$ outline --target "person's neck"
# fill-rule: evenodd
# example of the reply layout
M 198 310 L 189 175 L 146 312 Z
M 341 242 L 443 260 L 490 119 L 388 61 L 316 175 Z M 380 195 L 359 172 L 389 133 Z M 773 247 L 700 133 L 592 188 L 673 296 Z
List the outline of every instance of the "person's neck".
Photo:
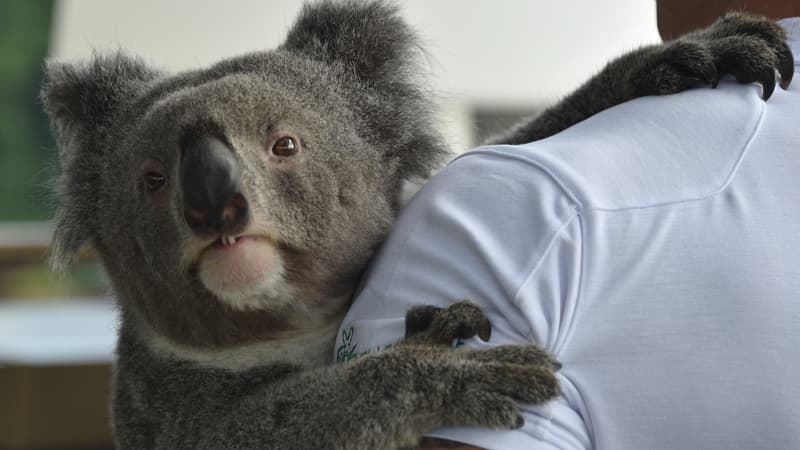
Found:
M 693 0 L 684 0 L 670 1 L 662 0 L 657 2 L 657 10 L 659 31 L 665 41 L 673 39 L 692 31 L 709 26 L 718 18 L 733 10 L 766 17 L 775 20 L 791 17 L 800 17 L 800 2 L 781 0 L 723 0 L 700 2 Z

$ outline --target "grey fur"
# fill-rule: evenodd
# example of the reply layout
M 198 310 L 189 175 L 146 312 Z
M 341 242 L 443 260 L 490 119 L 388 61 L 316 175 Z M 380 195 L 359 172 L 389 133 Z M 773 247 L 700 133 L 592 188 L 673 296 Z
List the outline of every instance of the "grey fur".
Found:
M 89 62 L 76 64 L 49 62 L 42 96 L 60 146 L 62 172 L 56 186 L 60 201 L 52 253 L 53 267 L 64 268 L 85 245 L 96 249 L 112 282 L 121 313 L 113 398 L 114 432 L 119 448 L 286 448 L 387 449 L 413 446 L 422 434 L 444 424 L 508 428 L 520 425 L 515 401 L 542 402 L 557 396 L 556 362 L 535 346 L 494 348 L 490 350 L 453 350 L 446 344 L 454 338 L 489 334 L 483 315 L 461 303 L 445 310 L 425 308 L 409 312 L 409 339 L 384 352 L 336 366 L 328 366 L 335 330 L 348 305 L 358 277 L 393 223 L 403 180 L 423 178 L 449 155 L 434 123 L 429 96 L 417 76 L 418 44 L 393 5 L 382 2 L 321 2 L 305 7 L 281 48 L 225 60 L 207 69 L 168 75 L 122 53 L 94 56 Z M 275 247 L 285 265 L 282 279 L 254 303 L 239 309 L 210 292 L 198 275 L 197 261 L 208 242 L 196 238 L 183 219 L 178 178 L 182 139 L 211 135 L 229 145 L 239 163 L 252 215 L 248 228 Z M 696 81 L 712 83 L 721 72 L 742 73 L 769 85 L 763 66 L 785 68 L 784 36 L 762 21 L 736 16 L 733 24 L 760 24 L 757 31 L 723 45 L 730 33 L 700 33 L 676 43 L 639 50 L 608 67 L 584 87 L 539 118 L 522 125 L 501 142 L 519 142 L 547 136 L 605 108 L 640 95 L 678 92 Z M 275 162 L 266 157 L 264 144 L 278 134 L 298 135 L 303 151 L 295 158 Z M 143 186 L 143 175 L 151 170 L 165 172 L 167 187 L 150 193 Z

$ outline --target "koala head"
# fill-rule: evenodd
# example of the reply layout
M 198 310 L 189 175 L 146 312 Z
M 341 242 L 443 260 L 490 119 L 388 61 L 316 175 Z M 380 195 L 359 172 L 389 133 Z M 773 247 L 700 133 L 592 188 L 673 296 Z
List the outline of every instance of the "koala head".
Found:
M 134 321 L 177 343 L 194 346 L 226 346 L 258 340 L 326 323 L 342 314 L 362 270 L 391 227 L 404 180 L 425 176 L 448 154 L 442 139 L 435 129 L 429 93 L 418 81 L 418 48 L 413 34 L 390 4 L 378 2 L 320 2 L 306 6 L 279 49 L 229 59 L 202 70 L 168 75 L 124 54 L 97 55 L 79 64 L 48 63 L 42 98 L 59 143 L 62 172 L 56 186 L 59 199 L 51 261 L 56 268 L 65 268 L 82 248 L 89 245 L 99 254 L 120 304 L 124 321 Z

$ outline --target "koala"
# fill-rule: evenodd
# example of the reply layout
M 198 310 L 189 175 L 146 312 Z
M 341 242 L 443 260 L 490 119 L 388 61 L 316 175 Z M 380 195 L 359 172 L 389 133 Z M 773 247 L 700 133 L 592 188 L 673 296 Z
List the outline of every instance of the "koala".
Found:
M 522 425 L 515 401 L 540 403 L 558 396 L 557 361 L 535 346 L 501 346 L 486 350 L 454 349 L 450 344 L 455 338 L 489 338 L 491 327 L 477 308 L 464 301 L 443 309 L 422 306 L 409 312 L 406 339 L 391 348 L 338 365 L 330 365 L 335 335 L 361 274 L 394 222 L 404 181 L 427 176 L 450 156 L 435 123 L 428 87 L 421 81 L 417 38 L 391 2 L 350 0 L 307 4 L 279 48 L 228 59 L 203 69 L 169 75 L 123 53 L 98 54 L 84 63 L 48 62 L 41 96 L 58 142 L 61 172 L 55 183 L 58 199 L 51 259 L 54 269 L 64 269 L 86 246 L 96 251 L 111 282 L 121 316 L 112 394 L 113 432 L 119 449 L 242 448 L 396 449 L 414 447 L 422 435 L 440 426 L 474 426 L 507 429 Z M 774 84 L 776 67 L 787 81 L 791 75 L 791 59 L 781 29 L 764 20 L 735 14 L 706 30 L 671 43 L 644 48 L 622 57 L 542 116 L 527 121 L 494 141 L 512 143 L 545 137 L 603 109 L 638 96 L 674 93 L 699 84 L 714 84 L 723 73 L 732 73 L 743 82 L 760 81 L 767 97 Z

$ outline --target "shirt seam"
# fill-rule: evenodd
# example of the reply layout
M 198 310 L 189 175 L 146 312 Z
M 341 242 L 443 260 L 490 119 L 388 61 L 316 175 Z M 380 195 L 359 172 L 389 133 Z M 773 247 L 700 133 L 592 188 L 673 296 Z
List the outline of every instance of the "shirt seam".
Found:
M 546 173 L 570 200 L 581 210 L 586 211 L 609 212 L 619 212 L 652 209 L 675 205 L 686 204 L 710 199 L 722 193 L 730 186 L 744 159 L 763 125 L 766 114 L 766 107 L 765 102 L 761 102 L 761 110 L 756 124 L 752 129 L 733 167 L 720 186 L 708 194 L 692 198 L 666 201 L 658 203 L 638 206 L 628 206 L 616 208 L 607 208 L 591 206 L 586 207 L 566 184 L 542 162 L 525 158 L 510 152 L 494 152 L 489 149 L 508 148 L 517 148 L 513 146 L 505 145 L 489 147 L 481 147 L 457 156 L 453 161 L 472 154 L 500 155 L 528 164 Z
M 577 271 L 577 286 L 574 298 L 573 312 L 567 323 L 563 324 L 561 329 L 562 337 L 551 350 L 553 356 L 558 359 L 560 354 L 568 345 L 580 321 L 580 305 L 584 289 L 586 256 L 585 258 L 586 247 L 584 238 L 585 226 L 582 215 L 578 209 L 574 209 L 573 213 L 567 217 L 552 235 L 542 255 L 537 260 L 534 266 L 522 282 L 515 294 L 514 301 L 516 307 L 520 308 L 522 291 L 537 274 L 542 265 L 558 241 L 564 238 L 565 230 L 576 222 L 579 227 L 578 235 L 580 252 L 580 261 Z M 590 411 L 586 405 L 579 390 L 575 388 L 576 400 L 582 402 L 579 406 L 564 398 L 576 412 L 584 417 L 584 422 L 589 440 L 594 449 L 594 437 L 593 420 L 589 415 Z M 543 423 L 537 430 L 545 437 L 551 432 Z M 533 342 L 532 330 L 530 330 L 526 337 L 529 341 Z M 550 416 L 548 423 L 552 420 Z
M 535 260 L 532 268 L 526 271 L 527 274 L 518 287 L 513 297 L 515 306 L 520 307 L 522 291 L 536 275 L 554 246 L 563 236 L 563 232 L 573 221 L 579 215 L 577 209 L 573 208 L 572 212 L 559 226 L 551 235 L 541 255 Z M 530 331 L 527 337 L 531 337 Z
M 580 307 L 586 279 L 587 250 L 586 239 L 584 239 L 584 235 L 586 228 L 585 216 L 578 214 L 578 222 L 580 229 L 579 235 L 580 241 L 580 254 L 581 260 L 579 265 L 578 284 L 577 291 L 575 295 L 575 305 L 574 314 L 567 330 L 564 336 L 560 351 L 569 344 L 574 333 L 581 321 L 582 313 Z M 581 408 L 577 409 L 578 413 L 584 417 L 584 422 L 590 443 L 590 448 L 596 448 L 595 439 L 594 421 L 591 415 L 591 411 L 586 404 L 578 388 L 573 384 L 578 397 L 581 402 Z
M 451 163 L 467 155 L 481 154 L 491 157 L 505 157 L 516 160 L 533 167 L 545 173 L 568 200 L 568 207 L 572 210 L 570 214 L 562 220 L 559 226 L 550 237 L 541 256 L 534 262 L 532 267 L 515 291 L 513 298 L 514 306 L 520 309 L 520 295 L 523 289 L 532 278 L 547 256 L 564 229 L 577 217 L 582 217 L 583 208 L 582 204 L 577 198 L 555 174 L 539 162 L 524 158 L 514 153 L 508 152 L 499 153 L 491 151 L 488 147 L 476 149 L 460 155 L 451 161 Z M 582 287 L 584 276 L 585 252 L 584 225 L 581 220 L 579 237 L 580 241 L 581 261 L 578 271 L 578 291 L 575 297 L 575 313 L 571 322 L 566 330 L 564 341 L 558 350 L 560 351 L 567 343 L 577 322 L 578 306 L 581 302 Z M 533 330 L 529 330 L 526 338 L 531 339 Z M 558 352 L 554 350 L 554 356 L 558 356 Z
M 731 184 L 743 162 L 756 137 L 758 136 L 766 115 L 766 107 L 762 102 L 762 106 L 758 121 L 752 130 L 733 167 L 720 186 L 716 189 L 708 194 L 693 198 L 688 198 L 679 200 L 669 201 L 648 205 L 613 208 L 589 207 L 589 211 L 606 212 L 620 212 L 653 209 L 669 206 L 687 204 L 707 200 L 717 196 L 726 191 Z
M 505 147 L 506 148 L 518 148 L 514 146 L 502 145 L 504 146 L 485 147 L 481 147 L 462 154 L 453 159 L 450 163 L 467 156 L 478 154 L 495 157 L 500 156 L 515 160 L 534 167 L 546 174 L 566 197 L 572 205 L 571 206 L 577 210 L 583 210 L 583 205 L 573 193 L 559 177 L 551 171 L 549 167 L 545 166 L 541 162 L 528 159 L 514 153 L 508 152 L 498 152 L 490 151 L 491 148 Z

